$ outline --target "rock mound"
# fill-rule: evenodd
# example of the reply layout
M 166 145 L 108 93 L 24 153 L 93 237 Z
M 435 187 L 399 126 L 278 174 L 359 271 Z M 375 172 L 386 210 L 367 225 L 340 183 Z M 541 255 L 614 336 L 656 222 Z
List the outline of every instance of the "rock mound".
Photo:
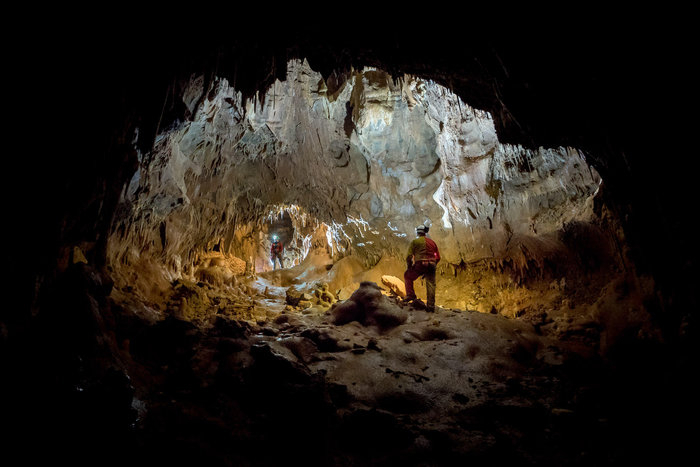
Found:
M 348 299 L 334 307 L 331 312 L 333 323 L 337 325 L 342 325 L 356 320 L 364 326 L 376 326 L 382 330 L 392 328 L 404 323 L 407 318 L 406 312 L 382 293 L 382 289 L 375 282 L 362 282 L 357 290 Z
M 237 282 L 236 276 L 240 276 L 246 273 L 246 262 L 232 255 L 227 255 L 217 252 L 208 252 L 202 254 L 199 259 L 195 272 L 195 278 L 200 281 L 219 287 L 226 285 L 231 286 L 235 286 Z

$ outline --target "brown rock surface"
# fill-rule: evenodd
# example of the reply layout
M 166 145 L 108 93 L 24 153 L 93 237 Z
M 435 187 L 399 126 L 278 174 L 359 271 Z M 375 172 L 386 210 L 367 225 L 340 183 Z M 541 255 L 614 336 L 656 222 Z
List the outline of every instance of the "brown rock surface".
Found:
M 580 152 L 572 148 L 541 148 L 534 150 L 499 143 L 491 115 L 463 103 L 458 96 L 436 83 L 405 75 L 395 79 L 379 69 L 354 70 L 332 96 L 326 93 L 325 79 L 305 61 L 288 61 L 286 81 L 275 81 L 265 94 L 254 100 L 244 100 L 226 79 L 214 79 L 207 94 L 202 94 L 202 78 L 193 76 L 183 90 L 182 101 L 192 110 L 192 118 L 161 137 L 139 166 L 121 200 L 119 221 L 109 239 L 108 253 L 118 286 L 129 284 L 145 297 L 160 295 L 172 279 L 200 277 L 215 284 L 230 284 L 233 277 L 249 272 L 259 273 L 272 269 L 269 259 L 269 238 L 274 231 L 283 237 L 288 269 L 303 264 L 308 253 L 323 247 L 334 260 L 345 260 L 328 279 L 331 293 L 350 292 L 364 279 L 380 283 L 380 278 L 358 278 L 358 273 L 386 259 L 386 251 L 401 255 L 417 224 L 431 221 L 430 235 L 439 243 L 445 266 L 478 263 L 504 265 L 521 276 L 533 265 L 543 269 L 546 260 L 569 249 L 559 234 L 571 223 L 595 224 L 597 216 L 592 207 L 600 192 L 601 178 Z M 157 271 L 163 282 L 141 283 L 137 270 Z M 350 117 L 353 131 L 345 131 Z
M 348 299 L 335 306 L 331 312 L 332 319 L 334 324 L 340 325 L 356 321 L 365 326 L 376 326 L 382 331 L 399 325 L 406 321 L 407 317 L 405 313 L 399 306 L 384 295 L 381 288 L 372 282 L 363 282 L 357 290 Z
M 393 293 L 402 298 L 406 296 L 404 281 L 394 276 L 387 275 L 383 275 L 381 279 L 383 284 L 389 288 Z

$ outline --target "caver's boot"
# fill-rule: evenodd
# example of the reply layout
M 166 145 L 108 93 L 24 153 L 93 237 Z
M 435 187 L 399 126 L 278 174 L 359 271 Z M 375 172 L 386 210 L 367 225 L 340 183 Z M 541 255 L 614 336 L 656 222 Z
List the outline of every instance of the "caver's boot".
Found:
M 411 296 L 405 296 L 400 302 L 401 305 L 406 305 L 410 304 L 417 299 L 415 296 L 409 297 Z

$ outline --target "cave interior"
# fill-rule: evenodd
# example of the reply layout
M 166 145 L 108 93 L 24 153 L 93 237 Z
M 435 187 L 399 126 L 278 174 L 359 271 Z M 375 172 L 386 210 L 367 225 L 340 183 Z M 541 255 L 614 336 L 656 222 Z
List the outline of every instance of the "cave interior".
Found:
M 72 38 L 47 45 L 38 75 L 56 91 L 50 107 L 58 129 L 49 152 L 19 159 L 22 173 L 32 173 L 26 205 L 17 215 L 23 249 L 18 256 L 21 304 L 2 314 L 1 331 L 4 420 L 13 433 L 2 440 L 27 461 L 63 459 L 78 464 L 276 465 L 297 460 L 311 465 L 625 465 L 650 459 L 666 462 L 682 459 L 692 444 L 695 388 L 696 247 L 689 221 L 694 172 L 682 115 L 687 78 L 673 38 L 654 30 L 622 31 L 617 23 L 575 28 L 564 22 L 498 36 L 440 30 L 429 34 L 352 34 L 344 27 L 328 33 L 232 33 L 204 40 L 108 34 L 107 41 Z M 403 302 L 406 250 L 421 223 L 440 247 L 435 312 Z M 285 244 L 285 268 L 273 268 L 269 249 L 274 234 Z M 425 302 L 426 283 L 417 280 L 416 293 Z

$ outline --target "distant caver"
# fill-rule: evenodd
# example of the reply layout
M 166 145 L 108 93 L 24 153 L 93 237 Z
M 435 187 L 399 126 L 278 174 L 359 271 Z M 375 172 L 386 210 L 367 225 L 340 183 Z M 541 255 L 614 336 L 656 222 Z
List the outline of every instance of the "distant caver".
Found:
M 273 242 L 270 250 L 271 260 L 273 264 L 273 269 L 277 270 L 277 264 L 279 263 L 280 268 L 284 268 L 284 249 L 283 245 L 276 235 L 273 238 Z

